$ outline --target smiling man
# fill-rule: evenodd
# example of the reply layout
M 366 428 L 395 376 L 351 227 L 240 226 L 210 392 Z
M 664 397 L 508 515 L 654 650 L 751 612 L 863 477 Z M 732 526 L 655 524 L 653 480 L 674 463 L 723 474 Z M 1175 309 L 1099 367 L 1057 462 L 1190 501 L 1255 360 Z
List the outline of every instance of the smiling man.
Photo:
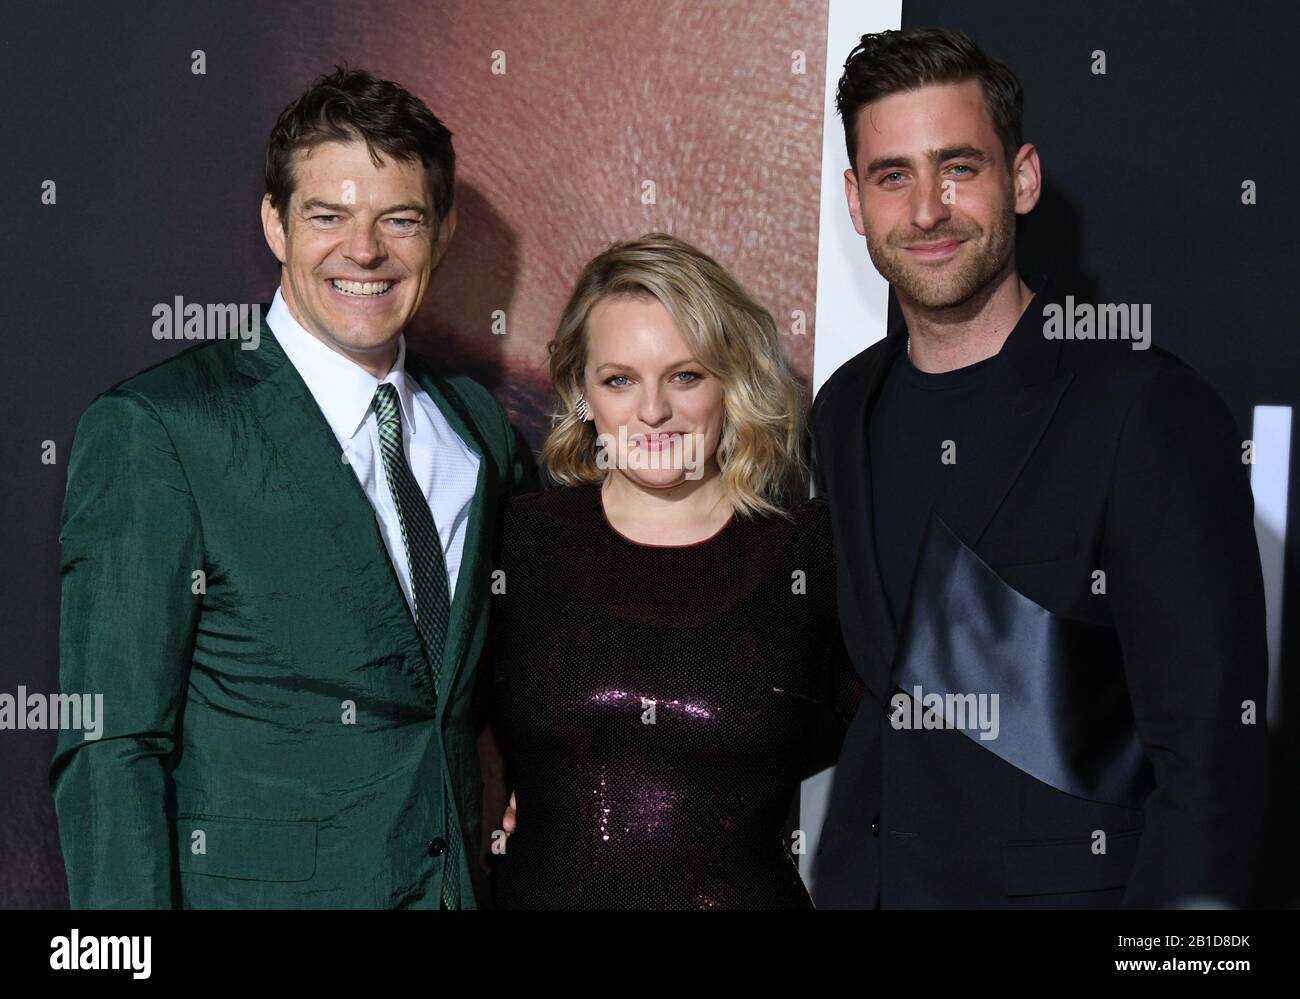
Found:
M 303 329 L 324 345 L 380 379 L 393 367 L 401 332 L 415 315 L 427 289 L 433 268 L 445 252 L 455 227 L 456 212 L 441 172 L 432 180 L 421 162 L 381 158 L 384 151 L 327 128 L 307 144 L 285 133 L 273 137 L 267 165 L 267 191 L 262 204 L 263 227 L 268 244 L 282 265 L 281 304 Z M 451 171 L 450 133 L 445 134 L 445 171 Z
M 79 424 L 70 464 L 62 527 L 62 688 L 104 692 L 103 738 L 91 743 L 62 733 L 51 772 L 72 904 L 77 907 L 474 907 L 486 897 L 477 852 L 482 794 L 472 693 L 486 626 L 489 553 L 503 498 L 532 484 L 532 459 L 491 394 L 465 377 L 442 373 L 407 353 L 405 335 L 455 229 L 452 135 L 417 97 L 364 72 L 340 70 L 319 80 L 279 116 L 269 142 L 261 221 L 282 273 L 255 352 L 226 339 L 198 346 L 119 384 L 95 400 Z
M 851 165 L 844 178 L 849 212 L 876 268 L 893 286 L 905 323 L 833 373 L 812 410 L 818 479 L 833 511 L 842 628 L 867 692 L 845 740 L 814 872 L 817 903 L 826 907 L 1149 907 L 1248 903 L 1264 808 L 1266 656 L 1262 583 L 1242 440 L 1222 400 L 1191 369 L 1164 350 L 1047 335 L 1063 294 L 1045 277 L 1022 278 L 1015 263 L 1015 222 L 1037 204 L 1042 184 L 1038 151 L 1022 139 L 1023 88 L 1013 72 L 956 31 L 917 29 L 864 36 L 847 61 L 837 94 Z M 981 728 L 943 705 L 988 703 L 999 708 L 994 738 Z

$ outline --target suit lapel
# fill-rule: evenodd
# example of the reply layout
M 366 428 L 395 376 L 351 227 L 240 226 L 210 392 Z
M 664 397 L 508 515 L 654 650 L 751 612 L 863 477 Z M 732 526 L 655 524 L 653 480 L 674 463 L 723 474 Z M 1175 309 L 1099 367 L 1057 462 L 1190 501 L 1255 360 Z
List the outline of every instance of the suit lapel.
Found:
M 1042 437 L 1072 376 L 1058 373 L 1059 343 L 1043 338 L 1043 307 L 1061 299 L 1055 285 L 1041 278 L 1030 282 L 1037 293 L 1003 346 L 1006 356 L 975 402 L 971 436 L 963 442 L 955 471 L 933 508 L 973 550 Z M 876 556 L 872 474 L 869 448 L 871 412 L 889 369 L 905 350 L 907 330 L 900 324 L 888 337 L 845 394 L 849 401 L 843 425 L 831 414 L 830 427 L 853 426 L 860 432 L 846 434 L 843 472 L 845 510 L 862 510 L 862 530 L 845 531 L 843 542 L 851 548 L 840 556 L 848 558 L 857 606 L 865 609 L 869 631 L 878 657 L 863 680 L 883 703 L 892 688 L 890 679 L 898 643 L 898 627 L 889 613 Z
M 846 530 L 839 541 L 852 549 L 839 555 L 846 559 L 856 596 L 855 606 L 866 609 L 866 629 L 874 644 L 877 658 L 862 679 L 877 696 L 886 693 L 889 667 L 893 660 L 897 639 L 896 629 L 888 610 L 876 556 L 871 472 L 869 454 L 869 421 L 871 411 L 890 366 L 904 348 L 906 334 L 900 327 L 888 336 L 880 351 L 868 360 L 856 383 L 846 388 L 847 410 L 842 424 L 835 414 L 830 414 L 832 430 L 842 425 L 853 429 L 842 438 L 848 443 L 843 456 L 844 466 L 839 477 L 844 482 L 843 507 L 846 512 L 862 511 L 860 530 Z
M 407 654 L 402 661 L 431 699 L 434 692 L 429 671 L 413 668 L 424 661 L 420 638 L 383 539 L 373 506 L 339 448 L 338 442 L 301 376 L 290 362 L 264 319 L 270 306 L 262 306 L 261 343 L 256 351 L 238 351 L 237 368 L 256 382 L 251 395 L 255 425 L 249 433 L 261 435 L 279 468 L 267 468 L 267 500 L 290 503 L 317 521 L 320 549 L 345 562 L 357 583 L 358 602 L 369 614 L 387 623 Z M 270 473 L 282 472 L 280 479 Z
M 934 510 L 970 548 L 977 549 L 987 527 L 1037 447 L 1073 375 L 1058 372 L 1060 345 L 1043 337 L 1043 307 L 1060 299 L 1051 283 L 1043 283 L 1002 348 L 1005 355 L 974 402 L 970 435 L 961 443 L 952 477 L 934 504 Z

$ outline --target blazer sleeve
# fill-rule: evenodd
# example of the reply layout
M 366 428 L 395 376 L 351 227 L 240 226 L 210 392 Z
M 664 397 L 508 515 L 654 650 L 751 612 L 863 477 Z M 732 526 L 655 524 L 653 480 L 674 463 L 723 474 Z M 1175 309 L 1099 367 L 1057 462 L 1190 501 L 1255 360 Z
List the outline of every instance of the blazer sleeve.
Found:
M 1113 618 L 1119 634 L 1138 733 L 1154 769 L 1155 787 L 1147 803 L 1143 836 L 1124 902 L 1125 907 L 1157 908 L 1212 900 L 1239 906 L 1249 903 L 1252 857 L 1259 851 L 1265 806 L 1267 653 L 1263 588 L 1243 441 L 1225 404 L 1192 369 L 1179 364 L 1152 377 L 1131 406 L 1120 435 L 1105 522 L 1101 562 Z
M 862 685 L 850 658 L 841 628 L 836 586 L 836 556 L 829 519 L 829 509 L 824 500 L 814 509 L 821 522 L 812 536 L 809 551 L 824 564 L 826 571 L 819 576 L 830 588 L 820 596 L 822 607 L 818 615 L 826 627 L 825 639 L 814 652 L 811 667 L 821 667 L 824 679 L 817 715 L 805 745 L 805 752 L 800 764 L 800 776 L 805 779 L 835 764 L 840 757 L 846 732 L 854 717 L 862 692 Z
M 828 650 L 826 670 L 826 681 L 821 704 L 805 746 L 804 755 L 800 763 L 800 778 L 805 779 L 837 763 L 841 756 L 845 736 L 852 722 L 863 693 L 863 685 L 855 670 L 836 621 L 833 637 Z
M 540 488 L 538 468 L 530 446 L 522 434 L 507 422 L 507 430 L 510 436 L 511 446 L 510 475 L 511 473 L 510 494 L 520 494 L 534 492 Z
M 178 719 L 185 697 L 201 597 L 194 594 L 195 572 L 205 568 L 198 512 L 177 453 L 153 407 L 139 395 L 119 388 L 99 397 L 82 416 L 71 451 L 61 530 L 60 686 L 65 693 L 103 694 L 103 717 L 98 739 L 85 739 L 82 732 L 60 731 L 50 775 L 72 905 L 76 908 L 168 908 L 177 904 L 178 886 L 172 828 L 168 813 L 170 778 L 166 760 L 176 745 Z
M 815 496 L 827 496 L 824 467 L 822 462 L 820 432 L 820 409 L 825 397 L 825 386 L 822 391 L 814 398 L 810 413 L 808 425 L 809 429 L 810 462 L 812 479 Z

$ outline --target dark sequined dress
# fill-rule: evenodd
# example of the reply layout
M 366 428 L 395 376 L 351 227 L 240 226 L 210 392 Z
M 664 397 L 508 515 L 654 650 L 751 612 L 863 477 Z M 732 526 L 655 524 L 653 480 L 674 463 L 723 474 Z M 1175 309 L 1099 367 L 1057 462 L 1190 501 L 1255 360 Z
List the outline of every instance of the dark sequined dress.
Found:
M 508 507 L 498 564 L 506 590 L 493 596 L 491 710 L 510 785 L 517 796 L 517 828 L 494 867 L 494 901 L 501 908 L 667 909 L 812 907 L 782 829 L 800 779 L 835 760 L 827 740 L 839 734 L 860 693 L 844 654 L 835 609 L 835 569 L 829 515 L 823 500 L 792 503 L 793 520 L 733 518 L 710 539 L 687 546 L 658 546 L 629 541 L 606 518 L 598 484 L 517 497 Z

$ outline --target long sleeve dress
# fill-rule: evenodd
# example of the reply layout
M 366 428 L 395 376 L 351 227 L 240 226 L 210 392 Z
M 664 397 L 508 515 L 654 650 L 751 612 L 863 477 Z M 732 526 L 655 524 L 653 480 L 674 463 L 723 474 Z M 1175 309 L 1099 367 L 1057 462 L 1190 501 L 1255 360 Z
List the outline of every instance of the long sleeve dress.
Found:
M 599 483 L 517 497 L 507 509 L 497 567 L 505 571 L 493 599 L 491 687 L 494 727 L 517 804 L 517 826 L 494 870 L 495 905 L 501 908 L 659 909 L 811 907 L 783 828 L 799 779 L 835 760 L 824 733 L 842 731 L 861 691 L 844 652 L 836 614 L 835 565 L 829 514 L 824 500 L 794 501 L 791 520 L 770 516 L 732 519 L 705 541 L 679 547 L 635 542 L 618 533 L 605 515 Z

